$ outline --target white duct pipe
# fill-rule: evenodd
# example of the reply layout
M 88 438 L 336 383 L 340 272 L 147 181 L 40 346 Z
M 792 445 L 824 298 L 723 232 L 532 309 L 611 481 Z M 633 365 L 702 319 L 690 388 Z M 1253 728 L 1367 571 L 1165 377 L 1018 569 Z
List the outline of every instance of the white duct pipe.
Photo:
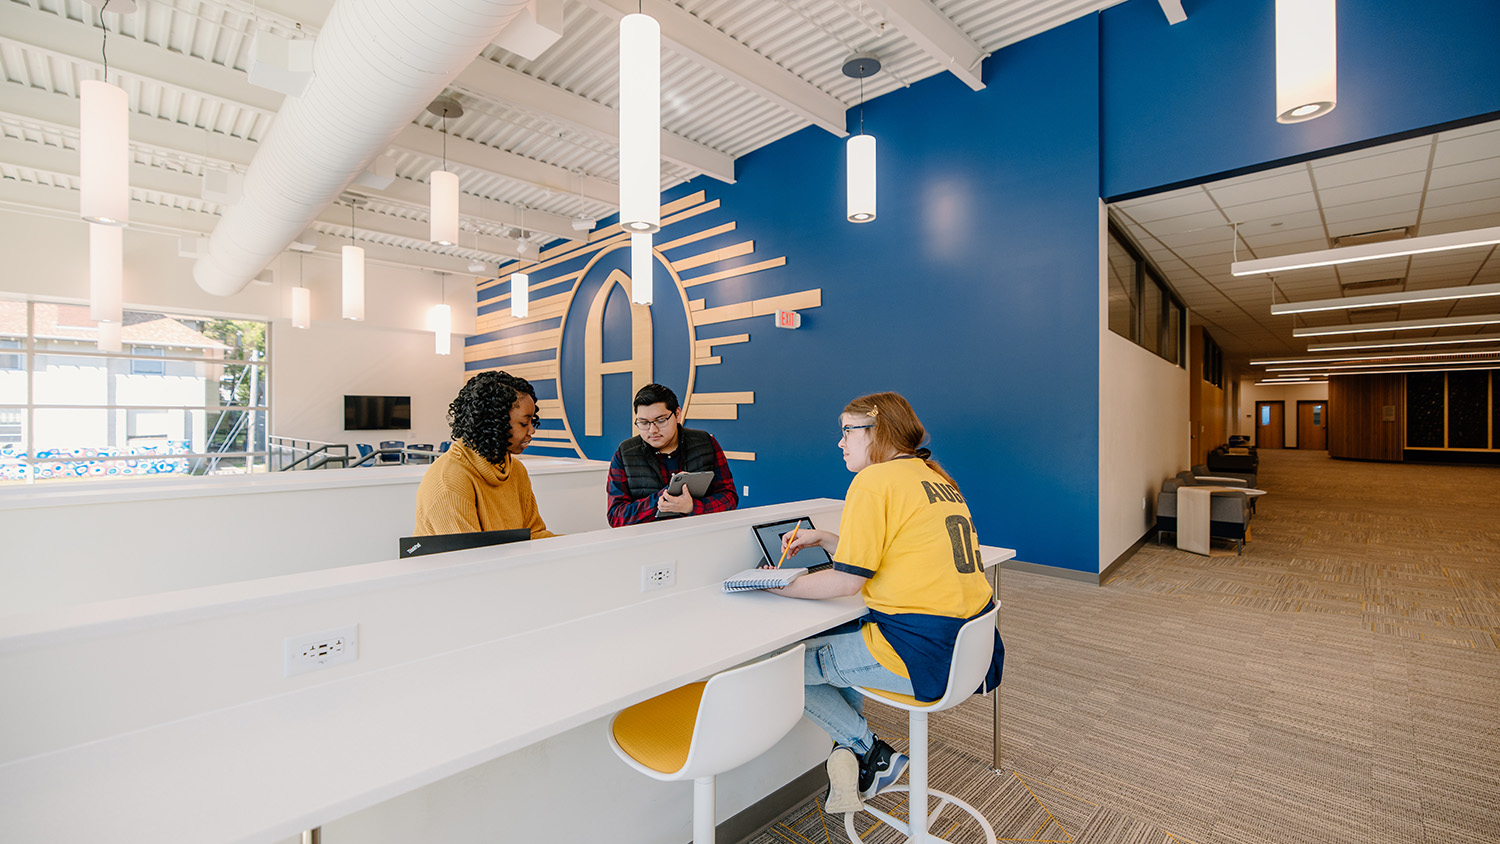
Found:
M 287 98 L 245 176 L 243 196 L 228 208 L 209 239 L 208 251 L 194 266 L 194 280 L 206 291 L 223 297 L 237 293 L 274 260 L 395 138 L 527 4 L 526 0 L 338 0 L 319 34 L 313 53 L 315 78 L 301 98 Z

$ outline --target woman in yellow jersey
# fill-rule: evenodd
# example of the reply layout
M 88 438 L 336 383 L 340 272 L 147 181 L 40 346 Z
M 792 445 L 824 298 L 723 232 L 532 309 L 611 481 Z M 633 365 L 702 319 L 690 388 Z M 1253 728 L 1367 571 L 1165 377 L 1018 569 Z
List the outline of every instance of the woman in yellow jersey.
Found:
M 783 539 L 790 554 L 815 543 L 830 552 L 834 567 L 801 577 L 776 592 L 795 598 L 820 599 L 862 594 L 869 611 L 863 619 L 806 641 L 806 714 L 829 733 L 836 745 L 827 762 L 831 788 L 824 809 L 833 814 L 860 810 L 863 801 L 898 781 L 908 759 L 875 736 L 862 715 L 862 697 L 853 687 L 873 688 L 916 696 L 919 701 L 935 701 L 943 695 L 958 630 L 966 621 L 988 610 L 993 597 L 981 565 L 971 516 L 957 485 L 922 446 L 927 434 L 909 403 L 899 394 L 887 392 L 863 396 L 848 403 L 841 416 L 840 444 L 846 465 L 856 475 L 846 495 L 839 533 L 807 529 Z M 997 633 L 987 688 L 998 682 L 1004 652 Z

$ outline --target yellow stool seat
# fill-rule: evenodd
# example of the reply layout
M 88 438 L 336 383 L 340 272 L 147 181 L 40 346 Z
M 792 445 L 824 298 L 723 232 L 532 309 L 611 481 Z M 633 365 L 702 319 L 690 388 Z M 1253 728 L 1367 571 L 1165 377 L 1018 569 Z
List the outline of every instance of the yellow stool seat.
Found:
M 700 704 L 707 682 L 703 681 L 683 686 L 622 710 L 612 724 L 613 737 L 620 748 L 639 763 L 662 773 L 671 773 L 680 770 L 688 759 Z
M 873 697 L 883 699 L 909 709 L 915 709 L 935 706 L 940 701 L 920 702 L 914 696 L 888 691 L 870 688 L 861 687 L 857 690 L 868 697 Z

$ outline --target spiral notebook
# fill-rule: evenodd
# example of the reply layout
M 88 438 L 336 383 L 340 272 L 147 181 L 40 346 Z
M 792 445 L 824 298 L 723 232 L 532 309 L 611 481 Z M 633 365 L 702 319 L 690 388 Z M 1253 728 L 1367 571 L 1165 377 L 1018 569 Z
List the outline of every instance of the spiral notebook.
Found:
M 730 593 L 784 587 L 808 570 L 804 568 L 778 569 L 753 568 L 738 573 L 723 580 L 723 592 Z

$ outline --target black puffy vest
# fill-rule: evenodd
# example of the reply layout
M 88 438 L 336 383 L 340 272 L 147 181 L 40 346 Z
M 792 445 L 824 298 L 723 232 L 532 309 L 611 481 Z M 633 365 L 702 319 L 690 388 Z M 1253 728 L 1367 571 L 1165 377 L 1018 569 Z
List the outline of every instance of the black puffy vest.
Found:
M 632 498 L 642 498 L 659 493 L 665 486 L 657 453 L 638 435 L 620 444 L 619 450 L 627 477 L 628 495 Z M 680 470 L 693 472 L 717 470 L 712 437 L 708 432 L 679 426 L 679 439 L 677 449 L 680 461 Z

